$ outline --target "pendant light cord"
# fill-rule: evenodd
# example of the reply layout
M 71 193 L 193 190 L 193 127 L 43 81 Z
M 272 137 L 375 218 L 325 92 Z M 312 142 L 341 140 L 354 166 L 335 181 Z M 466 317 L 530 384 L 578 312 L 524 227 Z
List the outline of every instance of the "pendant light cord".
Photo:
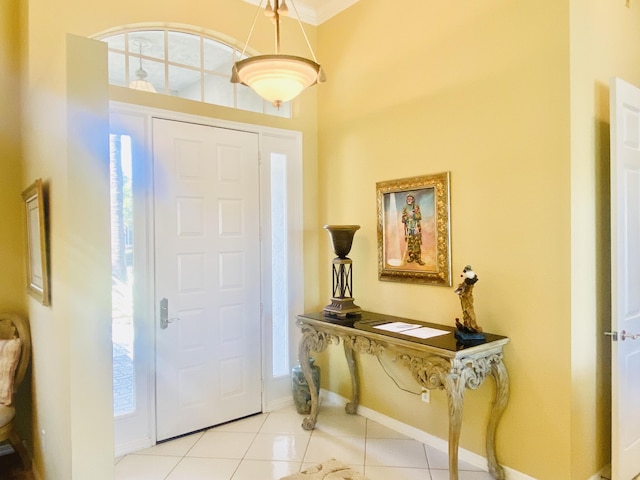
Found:
M 301 29 L 306 42 L 309 49 L 313 58 L 314 62 L 318 63 L 317 59 L 314 52 L 312 48 L 309 40 L 304 29 L 295 3 L 294 0 L 290 0 L 291 5 L 292 4 L 296 17 L 297 20 Z
M 295 14 L 297 20 L 307 45 L 311 54 L 313 58 L 314 62 L 318 63 L 317 59 L 303 26 L 294 0 L 290 0 L 290 2 L 293 7 Z M 240 60 L 244 56 L 249 42 L 255 28 L 258 16 L 260 13 L 264 0 L 260 0 L 255 16 L 244 46 L 240 56 Z
M 256 11 L 251 28 L 250 29 L 248 36 L 240 56 L 240 60 L 244 56 L 247 47 L 255 27 L 259 13 L 260 13 L 264 0 L 260 0 L 260 2 Z

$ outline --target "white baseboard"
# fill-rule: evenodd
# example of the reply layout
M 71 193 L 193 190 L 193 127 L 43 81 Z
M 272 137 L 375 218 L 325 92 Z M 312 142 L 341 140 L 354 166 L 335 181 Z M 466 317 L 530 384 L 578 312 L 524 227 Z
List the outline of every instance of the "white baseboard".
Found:
M 611 466 L 610 464 L 606 466 L 596 474 L 588 479 L 589 480 L 610 480 L 612 477 L 611 470 Z
M 427 433 L 421 430 L 375 411 L 361 405 L 358 408 L 358 414 L 364 417 L 372 420 L 429 446 L 446 453 L 448 452 L 448 441 Z M 484 471 L 487 471 L 487 459 L 484 457 L 473 452 L 460 448 L 458 454 L 460 460 Z M 346 405 L 347 399 L 333 392 L 321 389 L 320 397 L 321 401 L 325 401 L 337 405 Z M 503 465 L 506 476 L 506 480 L 537 480 L 537 479 Z M 598 476 L 591 480 L 601 480 Z
M 146 438 L 118 446 L 115 451 L 115 458 L 121 457 L 125 455 L 139 451 L 148 448 L 152 447 L 155 443 L 150 437 L 146 437 Z
M 288 395 L 279 399 L 269 401 L 265 406 L 265 412 L 271 412 L 280 409 L 288 407 L 294 404 L 293 400 L 292 395 Z

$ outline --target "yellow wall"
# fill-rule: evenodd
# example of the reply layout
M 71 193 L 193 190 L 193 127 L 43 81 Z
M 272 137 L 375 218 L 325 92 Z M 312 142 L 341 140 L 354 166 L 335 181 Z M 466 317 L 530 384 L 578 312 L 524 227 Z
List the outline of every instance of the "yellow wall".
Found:
M 376 228 L 376 182 L 445 171 L 451 171 L 451 213 L 452 263 L 455 285 L 464 266 L 470 263 L 480 276 L 474 292 L 479 323 L 488 331 L 511 337 L 504 353 L 511 378 L 511 399 L 497 434 L 498 456 L 505 465 L 539 479 L 577 478 L 570 475 L 572 403 L 571 340 L 571 200 L 569 28 L 569 1 L 510 2 L 499 0 L 461 4 L 431 0 L 396 4 L 391 12 L 387 1 L 369 0 L 359 2 L 319 28 L 320 51 L 330 81 L 319 90 L 319 132 L 320 224 L 360 224 L 350 256 L 354 263 L 354 294 L 357 304 L 369 310 L 452 325 L 461 309 L 453 288 L 382 282 L 377 279 Z M 362 404 L 439 437 L 447 439 L 446 402 L 443 392 L 432 394 L 432 404 L 426 405 L 416 396 L 397 390 L 374 360 L 363 357 Z M 461 447 L 484 455 L 484 430 L 493 388 L 490 380 L 477 391 L 467 392 Z M 328 301 L 330 294 L 330 247 L 325 233 L 320 242 L 321 298 Z M 344 370 L 341 350 L 336 349 L 323 353 L 326 371 Z M 324 386 L 348 397 L 350 385 L 326 374 Z
M 352 251 L 356 303 L 367 309 L 448 324 L 461 313 L 453 289 L 381 282 L 377 280 L 375 182 L 443 171 L 451 171 L 452 260 L 454 276 L 469 262 L 481 277 L 476 289 L 476 311 L 484 329 L 511 337 L 504 355 L 512 380 L 511 400 L 498 433 L 498 454 L 505 465 L 539 479 L 590 478 L 610 461 L 610 344 L 601 335 L 609 327 L 609 91 L 609 78 L 618 75 L 639 86 L 640 5 L 602 0 L 521 2 L 493 1 L 464 6 L 428 1 L 394 7 L 392 23 L 387 3 L 373 0 L 359 3 L 319 28 L 320 53 L 331 80 L 320 92 L 319 127 L 320 223 L 360 223 Z M 434 395 L 430 406 L 395 388 L 374 360 L 363 358 L 362 404 L 446 439 L 445 396 Z M 482 429 L 493 388 L 485 386 L 468 394 L 461 446 L 484 455 Z M 321 298 L 329 299 L 331 247 L 320 233 L 320 246 Z M 346 376 L 340 351 L 324 353 L 321 365 Z M 348 397 L 349 384 L 325 374 L 324 386 Z
M 362 0 L 317 29 L 306 28 L 330 81 L 301 95 L 294 120 L 284 120 L 111 87 L 110 98 L 231 120 L 301 130 L 304 138 L 305 305 L 308 311 L 321 308 L 330 297 L 330 247 L 323 223 L 360 223 L 352 251 L 356 303 L 367 309 L 448 324 L 461 313 L 454 289 L 377 281 L 375 182 L 450 170 L 453 281 L 467 263 L 472 264 L 480 276 L 475 298 L 479 322 L 486 330 L 511 337 L 504 356 L 511 376 L 511 400 L 498 433 L 498 455 L 504 465 L 539 479 L 588 478 L 609 461 L 608 442 L 608 345 L 598 338 L 608 319 L 607 222 L 608 78 L 616 74 L 640 86 L 638 59 L 640 5 L 631 0 L 631 8 L 604 0 L 513 2 L 491 0 L 460 5 L 432 0 L 401 2 L 391 9 L 383 0 Z M 22 0 L 23 31 L 17 32 L 15 2 L 4 0 L 0 4 L 0 87 L 14 93 L 19 50 L 25 71 L 21 131 L 5 118 L 21 118 L 16 95 L 4 97 L 0 125 L 0 199 L 10 235 L 0 238 L 0 265 L 22 281 L 0 280 L 0 307 L 29 313 L 34 337 L 34 465 L 42 478 L 111 478 L 112 433 L 109 429 L 109 368 L 99 361 L 108 348 L 103 298 L 88 285 L 78 284 L 83 271 L 90 282 L 106 272 L 99 253 L 82 250 L 105 225 L 106 212 L 90 216 L 80 226 L 73 203 L 87 195 L 87 204 L 100 209 L 103 189 L 87 189 L 76 176 L 92 169 L 79 159 L 68 102 L 79 97 L 100 112 L 104 85 L 100 47 L 67 34 L 88 37 L 120 25 L 142 23 L 188 24 L 244 42 L 255 8 L 237 0 L 182 3 L 114 0 L 104 5 L 76 0 Z M 39 176 L 49 187 L 51 208 L 52 308 L 43 307 L 23 294 L 23 242 L 18 193 Z M 435 393 L 429 406 L 395 387 L 372 357 L 363 358 L 362 404 L 442 438 L 447 436 L 445 395 Z M 490 382 L 467 395 L 461 446 L 483 455 L 483 431 L 493 390 Z M 322 354 L 323 386 L 348 397 L 344 362 L 338 348 Z M 267 54 L 271 48 L 271 27 L 259 25 L 251 45 Z M 293 53 L 308 54 L 292 23 L 282 32 L 296 44 Z M 84 316 L 77 289 L 98 299 L 97 306 Z M 85 92 L 79 79 L 83 65 L 93 72 Z M 92 411 L 101 415 L 89 434 L 86 421 Z M 46 453 L 39 442 L 41 429 L 46 431 Z M 91 471 L 93 460 L 106 468 Z
M 26 315 L 25 285 L 26 281 L 24 228 L 22 210 L 22 172 L 20 118 L 20 84 L 19 80 L 20 64 L 20 16 L 19 3 L 9 0 L 0 0 L 0 91 L 4 92 L 0 106 L 0 210 L 1 214 L 0 241 L 0 312 L 12 311 L 22 315 Z M 30 441 L 31 437 L 29 416 L 31 405 L 30 383 L 28 377 L 21 385 L 16 397 L 17 413 L 17 427 L 20 437 Z
M 610 460 L 610 380 L 611 343 L 602 333 L 610 329 L 609 168 L 609 81 L 616 76 L 640 87 L 640 3 L 632 0 L 627 8 L 624 2 L 609 2 L 605 0 L 572 1 L 571 10 L 571 112 L 572 134 L 571 138 L 572 270 L 572 391 L 571 457 L 573 478 L 583 478 Z
M 317 191 L 317 96 L 315 88 L 305 92 L 294 105 L 295 119 L 277 119 L 169 97 L 151 95 L 114 87 L 108 89 L 106 82 L 106 51 L 102 43 L 84 39 L 120 26 L 135 24 L 180 26 L 208 33 L 218 32 L 225 38 L 235 38 L 239 47 L 244 44 L 256 7 L 240 1 L 217 0 L 185 3 L 117 0 L 102 4 L 72 0 L 64 0 L 55 4 L 42 0 L 22 2 L 25 25 L 22 33 L 24 72 L 24 120 L 22 124 L 24 163 L 11 168 L 23 171 L 23 179 L 10 184 L 19 193 L 28 179 L 42 176 L 49 191 L 50 200 L 52 307 L 44 307 L 17 294 L 18 305 L 23 302 L 31 320 L 34 351 L 33 449 L 35 470 L 42 479 L 113 479 L 113 441 L 109 322 L 110 308 L 107 302 L 109 271 L 108 233 L 103 235 L 109 218 L 106 203 L 103 133 L 108 94 L 110 99 L 242 122 L 260 124 L 303 131 L 305 202 L 312 203 Z M 284 25 L 282 35 L 289 53 L 307 55 L 307 47 L 296 23 L 289 19 Z M 272 53 L 273 31 L 270 22 L 259 22 L 250 45 L 259 52 Z M 307 270 L 317 277 L 316 237 L 305 225 L 305 242 L 313 248 L 306 253 Z M 306 301 L 317 302 L 317 289 L 309 288 L 305 293 Z M 304 219 L 315 227 L 317 215 L 311 211 Z M 308 26 L 307 31 L 312 43 L 316 42 L 316 29 Z
M 58 61 L 40 66 L 27 56 L 26 67 L 31 75 L 41 69 L 41 74 L 32 76 L 25 88 L 23 125 L 24 169 L 27 183 L 38 176 L 43 179 L 49 207 L 48 215 L 51 289 L 51 307 L 45 307 L 32 298 L 28 299 L 33 351 L 33 442 L 29 446 L 33 453 L 34 469 L 40 478 L 113 478 L 113 430 L 112 412 L 110 314 L 110 288 L 108 175 L 104 174 L 108 163 L 108 93 L 105 44 L 61 34 Z
M 0 107 L 0 205 L 2 205 L 2 234 L 0 238 L 0 263 L 3 273 L 0 277 L 0 301 L 3 311 L 8 310 L 24 313 L 25 305 L 23 297 L 25 281 L 23 228 L 21 205 L 21 177 L 22 173 L 20 143 L 20 117 L 19 76 L 20 60 L 19 13 L 18 4 L 10 0 L 1 0 L 0 5 L 0 91 L 5 92 Z

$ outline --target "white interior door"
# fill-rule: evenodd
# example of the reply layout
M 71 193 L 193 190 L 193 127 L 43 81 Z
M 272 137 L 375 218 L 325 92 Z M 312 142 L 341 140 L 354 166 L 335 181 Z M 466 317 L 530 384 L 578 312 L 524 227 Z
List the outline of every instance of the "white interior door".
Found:
M 640 472 L 640 409 L 637 404 L 640 397 L 640 335 L 636 339 L 635 334 L 640 334 L 640 90 L 616 77 L 611 83 L 611 185 L 612 311 L 612 332 L 617 332 L 612 341 L 612 472 L 614 480 L 630 480 Z
M 156 311 L 156 370 L 157 440 L 166 439 L 261 411 L 261 358 L 258 134 L 162 119 L 153 119 Z M 169 321 L 162 326 L 160 320 L 164 314 Z

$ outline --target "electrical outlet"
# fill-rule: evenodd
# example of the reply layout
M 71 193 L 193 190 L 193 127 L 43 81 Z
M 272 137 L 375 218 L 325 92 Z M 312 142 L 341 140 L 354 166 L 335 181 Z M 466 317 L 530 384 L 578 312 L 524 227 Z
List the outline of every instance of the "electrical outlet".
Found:
M 426 403 L 430 403 L 430 391 L 427 389 L 422 387 L 421 400 Z

